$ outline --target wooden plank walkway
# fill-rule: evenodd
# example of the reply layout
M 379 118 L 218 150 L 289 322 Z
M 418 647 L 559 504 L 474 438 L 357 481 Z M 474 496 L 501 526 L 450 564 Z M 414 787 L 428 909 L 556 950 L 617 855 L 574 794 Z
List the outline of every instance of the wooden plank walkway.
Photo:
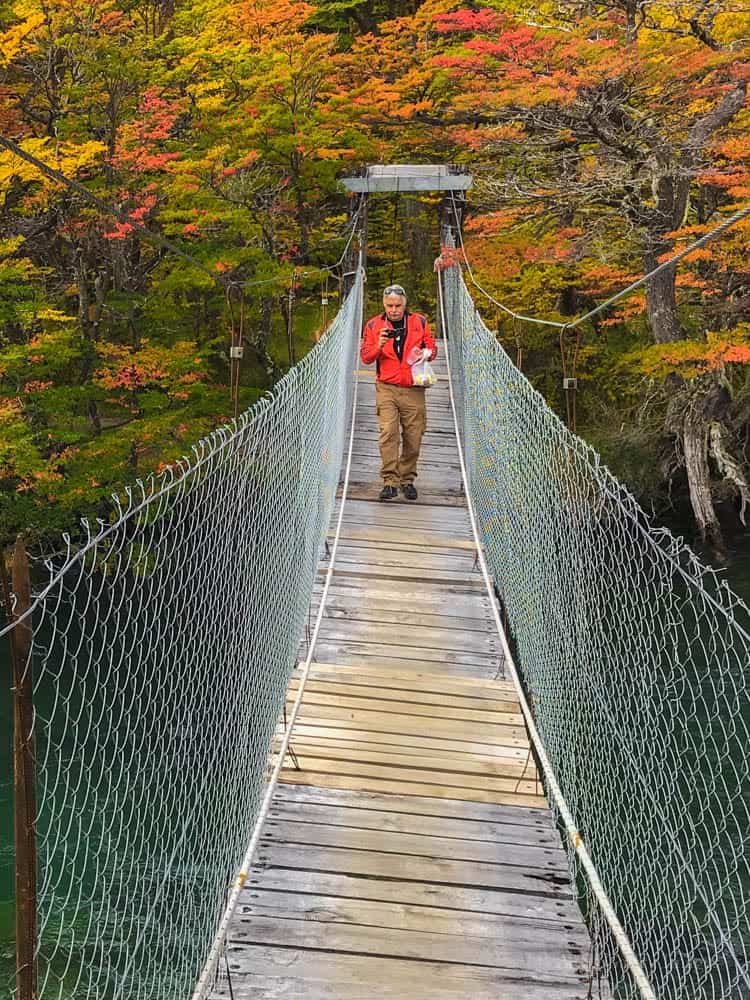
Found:
M 445 378 L 428 393 L 428 426 L 417 483 L 418 502 L 377 503 L 379 462 L 372 371 L 360 374 L 360 397 L 350 495 L 326 612 L 292 742 L 296 764 L 287 759 L 254 863 L 229 933 L 228 960 L 232 997 L 361 1000 L 365 998 L 470 998 L 474 1000 L 584 1000 L 588 995 L 589 941 L 571 893 L 566 859 L 541 789 L 513 686 L 504 677 L 503 654 L 490 617 L 490 601 L 475 565 L 473 540 L 464 501 Z M 310 615 L 316 614 L 327 563 L 323 563 Z M 212 998 L 230 998 L 230 983 L 223 977 Z M 289 690 L 290 704 L 298 690 L 295 676 Z

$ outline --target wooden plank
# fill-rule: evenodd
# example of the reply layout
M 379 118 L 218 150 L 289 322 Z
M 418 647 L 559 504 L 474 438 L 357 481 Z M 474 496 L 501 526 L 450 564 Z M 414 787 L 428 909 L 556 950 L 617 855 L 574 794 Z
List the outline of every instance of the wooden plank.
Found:
M 498 695 L 517 698 L 515 686 L 512 682 L 504 680 L 490 681 L 477 678 L 458 678 L 448 681 L 428 671 L 418 672 L 395 670 L 369 673 L 362 665 L 351 663 L 347 664 L 329 663 L 317 660 L 310 666 L 318 677 L 330 673 L 340 678 L 347 675 L 365 680 L 371 676 L 376 683 L 383 681 L 394 682 L 392 686 L 397 686 L 396 682 L 403 682 L 403 686 L 416 690 L 465 692 L 473 697 L 480 697 L 486 691 L 491 698 Z M 352 678 L 351 683 L 357 683 Z
M 408 658 L 396 658 L 380 655 L 369 655 L 367 651 L 348 651 L 340 647 L 328 647 L 324 642 L 316 644 L 315 655 L 335 664 L 337 659 L 343 664 L 356 660 L 362 664 L 363 668 L 371 672 L 380 669 L 387 671 L 397 669 L 406 672 L 411 670 L 418 674 L 427 672 L 435 676 L 442 675 L 449 681 L 461 679 L 478 679 L 490 682 L 497 677 L 502 677 L 502 668 L 498 673 L 498 668 L 493 662 L 483 663 L 457 664 L 447 661 L 442 663 L 435 661 L 425 662 Z
M 299 714 L 300 719 L 321 724 L 324 719 L 330 724 L 337 720 L 358 729 L 370 729 L 381 732 L 436 736 L 452 739 L 462 739 L 475 740 L 479 730 L 464 721 L 392 711 L 379 712 L 365 708 L 310 704 L 303 697 Z M 483 724 L 481 730 L 483 740 L 486 744 L 528 748 L 528 739 L 525 729 L 515 725 Z
M 468 566 L 470 572 L 475 572 L 475 550 L 467 545 L 457 546 L 441 545 L 435 541 L 427 547 L 418 542 L 353 538 L 341 536 L 338 552 L 346 552 L 352 559 L 355 555 L 364 562 L 378 555 L 393 559 L 398 558 L 401 564 L 413 565 L 413 559 L 419 556 L 431 556 L 433 560 L 439 559 L 449 566 L 457 565 Z M 446 542 L 450 539 L 446 535 Z
M 384 678 L 378 684 L 374 679 L 350 678 L 344 674 L 339 680 L 332 674 L 323 674 L 311 667 L 305 691 L 314 691 L 334 695 L 365 698 L 374 697 L 381 701 L 401 701 L 408 700 L 415 705 L 414 692 L 420 690 L 419 705 L 454 706 L 460 708 L 519 715 L 518 701 L 514 698 L 503 699 L 492 696 L 494 692 L 488 692 L 486 697 L 475 696 L 471 691 L 445 693 L 441 690 L 434 690 L 439 685 L 433 682 L 433 690 L 428 690 L 425 684 L 414 687 L 402 683 L 398 686 Z M 293 675 L 289 684 L 290 690 L 296 690 L 300 679 Z
M 292 918 L 283 915 L 267 916 L 252 911 L 240 916 L 233 927 L 233 941 L 296 948 L 334 950 L 348 953 L 373 954 L 396 959 L 416 959 L 532 973 L 538 979 L 556 983 L 575 982 L 581 972 L 580 948 L 571 949 L 563 937 L 558 948 L 547 939 L 530 936 L 521 948 L 518 943 L 504 939 L 412 930 L 406 933 L 399 929 L 322 920 Z
M 465 591 L 474 591 L 485 594 L 486 589 L 481 577 L 477 577 L 470 572 L 455 570 L 436 570 L 430 570 L 429 576 L 430 582 L 443 582 L 459 586 Z M 340 578 L 345 575 L 355 579 L 380 580 L 391 578 L 394 574 L 389 567 L 381 568 L 375 565 L 360 569 L 352 567 L 342 567 L 334 565 L 334 574 Z M 423 582 L 424 577 L 419 574 L 418 570 L 407 567 L 397 575 L 401 581 Z M 323 566 L 322 570 L 327 573 L 327 567 Z
M 385 667 L 391 663 L 397 668 L 404 663 L 418 665 L 421 670 L 432 670 L 438 667 L 429 665 L 457 666 L 464 665 L 476 668 L 478 676 L 491 677 L 502 668 L 502 657 L 500 652 L 484 653 L 477 651 L 465 653 L 453 650 L 443 651 L 380 643 L 341 639 L 321 639 L 316 644 L 316 658 L 332 663 L 337 658 L 348 663 L 360 660 L 364 657 L 377 658 Z
M 366 829 L 327 824 L 279 819 L 273 819 L 267 823 L 267 832 L 261 839 L 262 850 L 267 845 L 298 844 L 305 850 L 310 846 L 405 855 L 440 860 L 475 862 L 479 864 L 512 865 L 531 871 L 538 869 L 547 872 L 555 872 L 565 879 L 569 876 L 565 854 L 550 847 L 505 842 L 501 843 L 434 836 L 396 831 Z
M 279 787 L 273 799 L 303 803 L 315 802 L 324 804 L 354 806 L 358 808 L 373 808 L 387 812 L 408 812 L 416 815 L 448 817 L 494 823 L 528 824 L 539 830 L 557 830 L 549 812 L 540 812 L 536 809 L 503 804 L 485 804 L 474 801 L 446 800 L 437 797 L 433 799 L 426 797 L 413 798 L 407 795 L 374 793 L 366 790 L 348 791 L 321 788 L 297 787 Z
M 452 630 L 471 631 L 486 633 L 490 630 L 490 624 L 487 618 L 478 616 L 474 618 L 451 616 L 427 613 L 419 608 L 418 602 L 414 602 L 414 610 L 407 611 L 400 607 L 397 601 L 392 602 L 391 608 L 364 606 L 356 599 L 328 595 L 324 618 L 384 624 L 415 625 L 423 624 L 448 631 Z M 311 607 L 314 614 L 319 609 L 319 601 L 314 598 Z
M 341 694 L 335 692 L 329 693 L 325 690 L 326 685 L 312 685 L 304 689 L 303 702 L 308 707 L 314 705 L 339 707 L 378 713 L 391 712 L 404 715 L 474 723 L 493 726 L 510 727 L 518 734 L 523 733 L 524 721 L 520 711 L 510 712 L 494 711 L 490 709 L 480 710 L 461 707 L 456 700 L 446 699 L 446 703 L 442 705 L 436 704 L 428 700 L 408 701 L 375 697 L 375 691 L 369 696 Z
M 244 905 L 251 893 L 259 889 L 276 890 L 287 893 L 315 893 L 368 902 L 382 901 L 404 905 L 412 909 L 434 907 L 487 917 L 495 916 L 546 921 L 552 934 L 557 923 L 580 924 L 580 914 L 572 897 L 567 899 L 508 892 L 492 889 L 428 883 L 410 880 L 363 878 L 351 874 L 304 869 L 293 869 L 253 866 L 239 900 L 239 906 Z
M 417 907 L 401 903 L 376 900 L 359 900 L 327 894 L 281 892 L 259 886 L 244 893 L 239 903 L 243 916 L 286 917 L 315 921 L 354 924 L 409 932 L 414 931 L 472 938 L 485 938 L 523 945 L 530 940 L 537 945 L 550 942 L 550 921 L 514 915 L 483 914 L 469 910 L 451 909 L 425 905 Z M 557 919 L 562 926 L 561 941 L 582 950 L 591 946 L 588 937 L 582 926 L 564 926 L 564 920 Z
M 462 775 L 501 778 L 512 780 L 524 779 L 530 782 L 539 782 L 536 768 L 530 757 L 521 762 L 485 757 L 479 758 L 469 754 L 448 754 L 438 755 L 423 751 L 407 752 L 403 749 L 390 748 L 389 752 L 370 746 L 357 745 L 346 741 L 318 740 L 303 737 L 294 730 L 293 749 L 298 760 L 314 757 L 333 761 L 338 760 L 349 763 L 361 763 L 413 770 L 418 769 L 440 772 L 446 771 L 458 776 Z
M 326 950 L 299 949 L 237 943 L 231 944 L 228 950 L 229 967 L 232 972 L 232 996 L 237 1000 L 285 998 L 291 1000 L 391 1000 L 431 997 L 436 999 L 464 997 L 474 1000 L 496 1000 L 503 997 L 514 1000 L 586 1000 L 587 992 L 585 985 L 547 981 L 540 983 L 530 982 L 518 975 L 497 970 L 456 965 L 337 953 L 334 959 Z M 221 984 L 212 996 L 222 1000 L 230 996 L 229 984 Z M 242 992 L 246 988 L 255 992 Z
M 305 751 L 295 745 L 296 766 L 288 759 L 287 770 L 291 773 L 295 766 L 308 775 L 316 773 L 341 777 L 364 778 L 374 780 L 381 780 L 394 784 L 402 781 L 406 785 L 418 784 L 424 786 L 436 785 L 445 790 L 454 787 L 462 792 L 461 797 L 478 792 L 490 792 L 523 796 L 534 796 L 540 794 L 540 784 L 536 781 L 522 778 L 472 774 L 464 771 L 459 773 L 447 768 L 409 766 L 376 762 L 365 759 L 348 760 L 337 756 L 331 757 L 324 756 L 324 752 Z
M 560 837 L 555 829 L 540 829 L 537 825 L 505 823 L 492 823 L 469 819 L 427 815 L 394 810 L 388 811 L 351 805 L 347 806 L 329 802 L 324 803 L 306 802 L 302 811 L 298 799 L 286 800 L 274 800 L 269 813 L 270 820 L 296 820 L 333 826 L 345 826 L 382 832 L 410 833 L 427 837 L 453 838 L 494 844 L 496 851 L 506 844 L 511 843 L 550 849 L 560 855 Z
M 355 498 L 347 500 L 345 516 L 359 524 L 365 522 L 374 516 L 385 519 L 390 518 L 402 523 L 406 518 L 408 523 L 414 522 L 407 520 L 413 516 L 406 513 L 406 508 L 397 508 L 391 505 L 381 504 L 374 505 L 369 501 L 358 500 Z M 434 512 L 420 512 L 420 523 L 431 518 L 438 520 L 443 530 L 448 526 L 466 526 L 470 524 L 468 514 L 465 510 L 448 509 Z
M 474 559 L 471 553 L 460 550 L 447 554 L 436 554 L 419 552 L 407 553 L 382 547 L 365 549 L 350 545 L 345 542 L 339 545 L 336 556 L 336 565 L 343 563 L 351 563 L 365 567 L 391 567 L 407 571 L 411 577 L 419 570 L 424 570 L 423 577 L 428 578 L 434 569 L 461 575 L 477 572 L 474 568 Z
M 370 587 L 363 581 L 353 578 L 342 577 L 337 579 L 334 575 L 329 590 L 332 598 L 342 597 L 373 607 L 402 607 L 406 610 L 424 610 L 431 613 L 486 617 L 491 606 L 487 595 L 467 594 L 449 585 L 434 585 L 426 592 L 425 587 L 417 587 L 412 583 L 405 584 L 397 580 L 391 580 L 386 583 L 377 583 Z M 318 581 L 313 595 L 317 598 L 322 591 L 323 581 Z
M 473 539 L 468 538 L 444 537 L 435 532 L 423 530 L 420 522 L 420 532 L 408 534 L 399 527 L 383 526 L 370 524 L 364 527 L 354 527 L 350 525 L 342 525 L 340 536 L 344 540 L 376 543 L 377 545 L 389 543 L 410 548 L 425 548 L 445 550 L 455 549 L 468 551 L 473 553 L 477 550 Z M 330 531 L 328 537 L 333 538 L 336 531 Z
M 442 785 L 434 783 L 424 784 L 402 780 L 389 780 L 385 778 L 365 775 L 334 774 L 321 771 L 297 770 L 290 767 L 281 771 L 280 782 L 309 785 L 325 788 L 369 791 L 445 798 L 544 809 L 548 808 L 548 802 L 542 797 L 451 785 Z
M 453 653 L 477 654 L 481 657 L 500 657 L 501 649 L 499 639 L 490 635 L 475 632 L 448 631 L 434 628 L 420 623 L 403 628 L 393 624 L 386 625 L 369 622 L 360 622 L 354 619 L 323 618 L 320 634 L 324 642 L 330 643 L 340 641 L 396 645 L 416 652 L 418 656 L 428 649 L 439 656 L 440 660 L 452 659 Z
M 410 734 L 400 734 L 394 735 L 371 730 L 355 729 L 349 727 L 329 728 L 323 725 L 298 721 L 294 726 L 293 744 L 298 740 L 306 741 L 327 742 L 337 745 L 342 741 L 353 741 L 358 746 L 379 748 L 383 752 L 391 751 L 418 752 L 459 757 L 469 755 L 488 760 L 503 760 L 524 763 L 531 757 L 527 747 L 510 747 Z M 280 725 L 278 736 L 283 731 Z
M 529 871 L 513 865 L 496 865 L 369 850 L 354 850 L 307 845 L 304 854 L 304 868 L 309 869 L 380 878 L 409 879 L 422 882 L 449 885 L 499 889 L 505 891 L 545 896 L 551 899 L 572 898 L 568 876 L 540 869 Z M 257 852 L 258 868 L 269 867 L 300 868 L 301 857 L 299 845 L 264 843 Z

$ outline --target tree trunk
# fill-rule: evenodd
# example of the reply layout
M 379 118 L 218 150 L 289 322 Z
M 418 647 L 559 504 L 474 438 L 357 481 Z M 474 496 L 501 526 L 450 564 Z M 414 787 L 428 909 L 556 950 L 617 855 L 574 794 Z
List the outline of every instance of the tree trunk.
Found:
M 726 550 L 720 525 L 714 508 L 707 454 L 708 446 L 708 428 L 701 412 L 696 412 L 696 407 L 689 407 L 685 413 L 682 429 L 682 445 L 688 481 L 691 504 L 701 537 L 705 543 L 709 545 L 719 557 L 726 558 Z
M 271 322 L 274 299 L 269 296 L 264 296 L 261 301 L 261 308 L 260 321 L 256 329 L 251 329 L 247 337 L 248 343 L 260 364 L 263 368 L 268 379 L 269 385 L 273 385 L 281 373 L 277 365 L 268 353 L 267 344 L 271 329 Z
M 739 495 L 742 503 L 741 517 L 750 496 L 750 491 L 738 463 L 733 460 L 723 443 L 719 429 L 726 418 L 731 400 L 726 379 L 721 372 L 712 372 L 688 383 L 675 377 L 671 381 L 679 386 L 671 400 L 666 416 L 665 429 L 675 437 L 687 475 L 691 505 L 701 538 L 721 560 L 726 558 L 726 548 L 715 508 L 709 458 L 713 457 L 718 473 L 734 494 Z
M 647 314 L 654 339 L 657 343 L 668 343 L 685 339 L 686 335 L 681 325 L 678 317 L 675 285 L 676 271 L 674 266 L 662 271 L 648 282 L 646 288 L 646 300 Z M 658 266 L 658 254 L 654 251 L 645 253 L 644 264 L 647 273 Z

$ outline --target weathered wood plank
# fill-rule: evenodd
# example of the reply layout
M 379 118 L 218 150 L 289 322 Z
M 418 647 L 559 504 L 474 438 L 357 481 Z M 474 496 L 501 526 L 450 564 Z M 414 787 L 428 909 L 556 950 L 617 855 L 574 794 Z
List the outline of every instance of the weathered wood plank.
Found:
M 267 833 L 261 840 L 262 847 L 296 844 L 306 847 L 310 845 L 362 851 L 373 851 L 440 860 L 475 862 L 482 864 L 513 865 L 526 869 L 557 873 L 563 878 L 567 878 L 567 866 L 564 855 L 555 848 L 507 842 L 499 843 L 388 830 L 374 830 L 308 821 L 300 822 L 276 817 L 267 823 Z
M 460 549 L 442 554 L 427 553 L 420 551 L 406 553 L 395 549 L 387 549 L 382 546 L 365 549 L 344 542 L 339 545 L 335 564 L 353 564 L 359 566 L 365 561 L 368 566 L 381 568 L 394 567 L 401 569 L 407 564 L 410 574 L 423 569 L 423 576 L 429 576 L 434 569 L 449 573 L 469 576 L 475 572 L 473 555 L 469 552 Z
M 467 727 L 465 722 L 406 713 L 384 712 L 355 708 L 307 704 L 303 696 L 299 718 L 318 724 L 330 724 L 338 720 L 359 729 L 371 728 L 381 732 L 438 736 L 453 739 L 476 739 L 477 731 Z M 484 742 L 494 745 L 528 748 L 528 741 L 525 732 L 521 727 L 510 725 L 483 725 L 481 729 Z
M 488 803 L 523 806 L 544 809 L 548 807 L 547 801 L 540 796 L 514 794 L 452 785 L 428 784 L 361 775 L 333 774 L 322 771 L 296 770 L 290 766 L 281 771 L 280 782 L 311 785 L 318 787 L 351 790 L 366 790 L 378 792 L 468 800 Z
M 572 897 L 568 876 L 539 869 L 529 870 L 511 865 L 489 865 L 481 863 L 374 851 L 307 845 L 305 849 L 304 868 L 380 878 L 411 879 L 422 882 L 497 889 L 512 892 L 542 895 L 552 899 Z M 299 845 L 273 844 L 268 843 L 258 849 L 258 867 L 301 868 L 301 857 Z
M 422 961 L 411 961 L 337 953 L 333 962 L 330 953 L 308 949 L 276 948 L 260 945 L 236 944 L 229 950 L 229 964 L 233 974 L 232 991 L 235 1000 L 284 997 L 288 1000 L 377 1000 L 417 998 L 495 1000 L 503 997 L 514 1000 L 586 1000 L 587 988 L 581 983 L 565 983 L 546 980 L 538 983 L 520 975 L 496 970 Z M 223 999 L 230 996 L 229 985 L 221 985 L 213 996 Z M 240 982 L 254 984 L 255 994 L 241 992 Z
M 361 925 L 405 931 L 413 931 L 492 939 L 522 943 L 530 940 L 536 943 L 549 943 L 551 921 L 515 915 L 484 913 L 468 910 L 442 908 L 428 905 L 416 906 L 395 902 L 352 899 L 348 897 L 308 892 L 293 893 L 259 887 L 243 893 L 239 909 L 246 916 L 250 914 L 269 917 L 295 916 L 300 919 Z M 570 925 L 562 928 L 566 931 L 564 942 L 578 948 L 589 946 L 589 939 L 582 927 Z
M 457 776 L 479 776 L 485 778 L 523 779 L 534 783 L 538 779 L 534 762 L 529 757 L 523 762 L 466 754 L 445 753 L 441 755 L 420 750 L 408 752 L 403 748 L 380 748 L 345 741 L 319 740 L 300 736 L 295 731 L 293 748 L 298 760 L 313 757 L 332 761 L 339 760 L 351 763 L 362 763 L 405 769 L 404 775 L 410 778 L 409 772 L 418 769 L 439 772 L 445 771 Z
M 376 624 L 417 625 L 424 625 L 444 631 L 458 630 L 464 632 L 475 631 L 483 634 L 487 634 L 488 624 L 486 617 L 460 617 L 429 613 L 419 608 L 418 602 L 413 603 L 414 610 L 405 610 L 397 601 L 393 601 L 389 608 L 378 607 L 373 605 L 363 606 L 361 600 L 329 595 L 326 605 L 324 617 L 328 619 L 339 619 L 349 621 L 368 622 Z M 319 609 L 319 601 L 314 598 L 311 608 L 314 614 Z
M 498 656 L 502 650 L 498 637 L 471 631 L 465 633 L 458 630 L 446 631 L 419 622 L 406 628 L 395 624 L 384 625 L 371 622 L 360 622 L 355 619 L 324 618 L 321 626 L 326 642 L 340 641 L 396 645 L 416 651 L 418 656 L 422 650 L 429 649 L 443 660 L 452 658 L 453 653 L 478 654 L 482 656 Z
M 465 797 L 469 794 L 491 793 L 517 795 L 521 797 L 538 795 L 541 789 L 537 781 L 519 778 L 505 778 L 492 775 L 479 776 L 464 772 L 456 772 L 448 769 L 409 767 L 399 764 L 390 765 L 383 762 L 372 762 L 367 759 L 349 760 L 338 757 L 325 757 L 322 751 L 314 754 L 310 749 L 306 752 L 294 746 L 299 773 L 344 776 L 396 783 L 402 782 L 406 785 L 439 786 L 444 790 L 455 787 L 457 791 L 455 797 Z M 292 780 L 294 773 L 290 762 L 285 780 Z
M 380 713 L 391 712 L 405 715 L 482 724 L 494 726 L 511 727 L 520 736 L 524 736 L 523 717 L 519 712 L 502 712 L 489 708 L 482 710 L 460 706 L 457 700 L 445 699 L 442 705 L 426 700 L 412 701 L 379 698 L 377 691 L 371 690 L 366 696 L 329 692 L 326 685 L 317 684 L 305 688 L 303 703 L 307 705 L 333 706 Z
M 318 740 L 336 744 L 343 740 L 355 741 L 357 745 L 395 751 L 436 754 L 449 757 L 469 755 L 488 760 L 506 760 L 525 764 L 529 759 L 530 753 L 527 747 L 511 747 L 442 738 L 433 736 L 421 736 L 413 734 L 390 734 L 373 730 L 355 729 L 346 725 L 328 728 L 324 725 L 307 722 L 302 722 L 295 725 L 292 744 L 299 740 Z
M 424 797 L 415 798 L 396 794 L 381 794 L 365 791 L 352 792 L 304 787 L 285 786 L 277 788 L 273 801 L 323 804 L 333 807 L 340 806 L 427 816 L 457 819 L 494 824 L 528 825 L 543 833 L 557 830 L 549 812 L 515 806 L 464 801 Z
M 419 702 L 421 706 L 443 706 L 519 715 L 518 702 L 511 698 L 502 699 L 489 692 L 486 697 L 480 697 L 469 691 L 459 692 L 428 691 L 425 685 L 415 681 L 414 686 L 401 683 L 398 687 L 386 678 L 379 679 L 379 683 L 373 678 L 367 679 L 342 675 L 339 679 L 332 674 L 325 674 L 311 667 L 305 691 L 318 691 L 325 694 L 365 698 L 373 697 L 378 699 L 397 702 L 407 700 L 414 705 L 414 692 L 419 690 L 421 695 Z M 294 675 L 290 682 L 290 690 L 297 690 L 299 679 Z
M 329 671 L 339 677 L 348 676 L 347 683 L 356 683 L 355 677 L 362 678 L 364 683 L 368 677 L 372 677 L 374 683 L 386 682 L 390 686 L 398 687 L 399 680 L 406 689 L 440 692 L 463 692 L 473 697 L 482 697 L 485 692 L 490 697 L 512 697 L 517 700 L 514 683 L 504 680 L 500 680 L 489 682 L 482 678 L 460 677 L 447 680 L 428 671 L 418 672 L 396 670 L 368 673 L 364 666 L 352 663 L 331 664 L 317 659 L 312 665 L 312 670 L 320 676 Z
M 264 868 L 255 866 L 251 871 L 245 888 L 240 896 L 240 906 L 255 889 L 277 890 L 287 893 L 318 893 L 366 902 L 379 901 L 401 904 L 413 908 L 436 907 L 478 915 L 540 920 L 548 923 L 550 934 L 555 932 L 557 923 L 580 925 L 580 915 L 573 898 L 566 899 L 474 887 L 467 887 L 411 880 L 362 878 L 356 875 L 308 869 Z
M 471 572 L 447 569 L 445 570 L 430 570 L 429 577 L 436 582 L 443 582 L 459 586 L 465 591 L 485 592 L 484 584 L 481 577 Z M 337 561 L 333 571 L 338 578 L 346 576 L 356 579 L 381 580 L 390 578 L 395 575 L 390 567 L 380 567 L 374 563 L 363 566 L 359 564 L 357 568 L 339 565 Z M 418 568 L 412 568 L 409 564 L 405 564 L 402 571 L 398 576 L 401 581 L 424 581 L 424 575 L 420 575 Z
M 424 588 L 418 588 L 411 582 L 406 584 L 393 580 L 368 587 L 366 582 L 353 578 L 333 576 L 328 593 L 334 600 L 339 597 L 348 598 L 368 606 L 389 608 L 402 607 L 406 610 L 424 610 L 429 613 L 479 617 L 486 618 L 490 609 L 488 597 L 465 593 L 449 585 L 434 586 L 427 595 Z M 318 597 L 322 589 L 322 582 L 316 586 L 314 600 Z
M 500 653 L 463 652 L 451 650 L 443 651 L 390 644 L 341 639 L 321 639 L 316 644 L 316 657 L 328 662 L 335 662 L 336 658 L 348 663 L 360 660 L 366 664 L 366 658 L 379 660 L 382 666 L 387 666 L 391 661 L 396 669 L 404 663 L 418 664 L 420 669 L 430 671 L 437 669 L 433 665 L 459 666 L 464 665 L 476 668 L 478 676 L 492 677 L 501 668 L 502 658 Z
M 405 671 L 412 670 L 420 674 L 428 673 L 445 676 L 447 680 L 466 679 L 483 679 L 490 682 L 498 676 L 502 677 L 502 669 L 493 662 L 478 663 L 470 662 L 466 664 L 434 661 L 426 662 L 409 658 L 397 658 L 386 655 L 370 655 L 361 648 L 348 650 L 340 645 L 329 646 L 324 642 L 318 642 L 314 653 L 334 665 L 337 659 L 342 665 L 358 660 L 367 671 L 374 671 L 380 669 L 390 671 L 395 669 Z
M 235 925 L 233 941 L 296 948 L 336 950 L 341 952 L 373 954 L 396 959 L 416 959 L 424 961 L 436 961 L 525 973 L 533 972 L 537 978 L 556 983 L 576 981 L 580 972 L 580 948 L 568 945 L 564 939 L 557 948 L 547 939 L 529 936 L 521 949 L 513 940 L 414 930 L 405 931 L 386 927 L 351 924 L 327 920 L 301 919 L 282 915 L 267 916 L 252 912 L 240 915 Z
M 556 829 L 540 830 L 536 824 L 492 823 L 471 819 L 427 815 L 416 813 L 363 807 L 352 804 L 358 799 L 357 795 L 348 797 L 353 803 L 349 805 L 327 802 L 306 802 L 304 810 L 299 809 L 300 799 L 275 799 L 269 812 L 270 820 L 294 820 L 333 826 L 345 826 L 382 832 L 409 833 L 426 837 L 454 838 L 491 844 L 497 852 L 504 844 L 512 843 L 556 850 L 560 847 L 560 839 Z
M 348 523 L 343 524 L 340 536 L 343 540 L 372 543 L 379 545 L 403 546 L 409 548 L 426 548 L 439 551 L 455 549 L 474 553 L 476 549 L 474 541 L 468 535 L 464 538 L 450 537 L 447 531 L 444 536 L 432 531 L 425 531 L 420 517 L 420 529 L 418 533 L 408 533 L 401 528 L 370 523 L 365 526 L 355 527 Z M 329 534 L 329 538 L 333 538 L 336 533 L 332 530 Z

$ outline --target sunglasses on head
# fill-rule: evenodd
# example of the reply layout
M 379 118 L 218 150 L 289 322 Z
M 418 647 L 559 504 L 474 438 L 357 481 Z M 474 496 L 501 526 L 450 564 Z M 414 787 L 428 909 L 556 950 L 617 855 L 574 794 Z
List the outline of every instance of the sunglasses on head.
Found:
M 394 294 L 405 297 L 406 293 L 403 287 L 399 285 L 390 285 L 384 289 L 384 296 Z

